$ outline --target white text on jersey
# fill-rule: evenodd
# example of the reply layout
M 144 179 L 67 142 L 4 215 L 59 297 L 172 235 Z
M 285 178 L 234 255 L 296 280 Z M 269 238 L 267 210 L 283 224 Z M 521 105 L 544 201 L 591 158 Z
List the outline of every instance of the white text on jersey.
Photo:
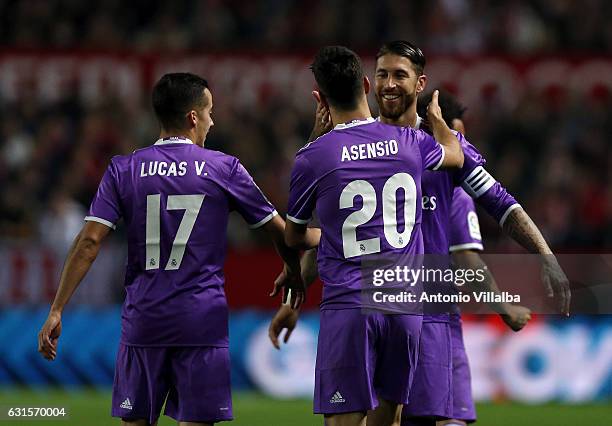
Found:
M 178 162 L 154 161 L 141 163 L 140 172 L 140 177 L 157 176 L 173 177 L 186 175 L 188 163 L 185 161 Z M 201 177 L 204 169 L 205 163 L 204 161 L 196 161 L 194 162 L 196 174 Z
M 396 140 L 392 139 L 387 141 L 382 141 L 353 145 L 349 147 L 345 146 L 342 147 L 341 161 L 359 160 L 398 154 L 398 145 Z

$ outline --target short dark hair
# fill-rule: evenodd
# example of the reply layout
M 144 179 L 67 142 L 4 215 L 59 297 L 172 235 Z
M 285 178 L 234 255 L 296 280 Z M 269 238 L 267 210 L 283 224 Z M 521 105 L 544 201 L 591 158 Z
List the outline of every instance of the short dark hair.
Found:
M 321 92 L 327 99 L 330 105 L 345 110 L 356 108 L 360 94 L 364 91 L 363 81 L 364 75 L 362 64 L 358 55 L 348 48 L 341 46 L 327 46 L 320 49 L 316 55 L 313 62 L 310 67 L 313 73 L 318 86 Z
M 376 55 L 376 60 L 387 54 L 393 54 L 407 58 L 411 61 L 418 75 L 422 75 L 426 64 L 426 59 L 421 49 L 409 42 L 404 40 L 394 40 L 396 41 L 387 42 L 381 47 Z
M 447 91 L 438 89 L 439 91 L 438 103 L 442 111 L 443 118 L 449 128 L 453 128 L 452 123 L 453 119 L 462 119 L 467 108 L 459 102 L 457 98 Z M 417 105 L 417 111 L 420 117 L 425 118 L 427 113 L 427 107 L 431 101 L 433 92 L 427 94 L 418 98 Z
M 196 75 L 189 73 L 170 73 L 162 76 L 160 80 L 155 84 L 152 94 L 152 102 L 155 113 L 162 127 L 166 130 L 183 130 L 186 124 L 185 117 L 188 112 L 195 108 L 201 108 L 205 106 L 206 100 L 203 94 L 204 90 L 209 87 L 206 80 Z

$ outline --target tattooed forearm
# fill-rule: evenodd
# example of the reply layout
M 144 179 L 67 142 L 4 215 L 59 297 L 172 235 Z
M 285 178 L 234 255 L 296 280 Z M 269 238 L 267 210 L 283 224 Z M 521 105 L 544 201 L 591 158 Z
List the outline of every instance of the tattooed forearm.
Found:
M 553 254 L 538 228 L 528 215 L 523 208 L 515 208 L 509 215 L 503 225 L 503 229 L 510 237 L 524 248 L 531 253 L 546 254 Z

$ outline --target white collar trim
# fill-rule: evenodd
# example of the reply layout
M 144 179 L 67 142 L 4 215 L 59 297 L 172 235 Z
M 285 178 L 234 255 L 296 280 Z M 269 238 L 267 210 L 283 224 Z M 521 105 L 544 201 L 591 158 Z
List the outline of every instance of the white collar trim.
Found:
M 414 128 L 416 129 L 420 129 L 421 125 L 423 121 L 422 117 L 421 117 L 417 114 L 416 122 Z
M 371 123 L 375 121 L 374 117 L 369 117 L 363 120 L 354 120 L 348 123 L 343 123 L 337 124 L 334 128 L 334 130 L 340 130 L 357 126 Z
M 189 139 L 185 137 L 178 136 L 174 136 L 172 137 L 162 138 L 157 140 L 154 145 L 158 145 L 177 144 L 175 143 L 184 144 L 193 144 L 193 142 Z
M 414 128 L 415 129 L 420 129 L 421 125 L 423 121 L 422 117 L 420 117 L 417 113 L 417 117 L 416 122 Z M 380 122 L 380 116 L 379 116 L 374 120 Z

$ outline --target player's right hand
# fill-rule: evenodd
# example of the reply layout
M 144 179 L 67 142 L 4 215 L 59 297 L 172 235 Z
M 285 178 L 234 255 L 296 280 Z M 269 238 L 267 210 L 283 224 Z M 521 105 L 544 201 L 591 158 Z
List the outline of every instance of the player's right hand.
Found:
M 521 330 L 528 322 L 531 318 L 531 312 L 529 308 L 523 306 L 517 305 L 508 304 L 504 308 L 504 312 L 499 314 L 506 324 L 511 329 L 516 332 Z
M 287 329 L 282 342 L 287 343 L 293 330 L 296 326 L 300 311 L 292 309 L 286 305 L 282 305 L 273 318 L 269 326 L 268 334 L 271 342 L 276 349 L 280 349 L 279 336 L 283 329 Z
M 312 141 L 326 133 L 332 130 L 332 122 L 328 107 L 327 107 L 322 100 L 319 92 L 315 90 L 312 94 L 317 104 L 315 115 L 315 119 L 312 131 L 308 141 Z
M 61 314 L 57 312 L 51 311 L 48 316 L 38 335 L 38 350 L 45 359 L 50 360 L 54 360 L 57 355 L 57 350 L 58 340 L 60 336 L 62 327 L 61 320 Z

